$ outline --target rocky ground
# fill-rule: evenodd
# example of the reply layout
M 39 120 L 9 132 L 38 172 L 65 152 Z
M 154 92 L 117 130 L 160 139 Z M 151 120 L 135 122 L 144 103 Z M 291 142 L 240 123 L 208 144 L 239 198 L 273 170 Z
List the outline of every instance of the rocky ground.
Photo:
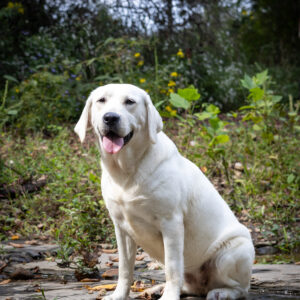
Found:
M 117 281 L 118 253 L 113 249 L 103 249 L 99 255 L 97 267 L 100 272 L 92 278 L 84 278 L 84 275 L 79 275 L 72 266 L 63 268 L 58 266 L 57 261 L 54 259 L 57 246 L 53 244 L 37 244 L 38 245 L 26 244 L 21 247 L 14 245 L 0 245 L 1 252 L 0 269 L 0 300 L 39 299 L 47 300 L 62 299 L 101 299 L 104 294 L 111 293 L 115 286 Z M 265 264 L 254 264 L 249 299 L 300 299 L 300 265 L 294 264 L 279 264 L 275 265 Z M 151 287 L 159 284 L 165 281 L 164 273 L 158 265 L 151 261 L 150 257 L 145 252 L 140 252 L 137 256 L 135 271 L 135 279 L 129 299 L 148 299 L 141 295 L 147 287 Z M 194 297 L 185 297 L 185 299 L 203 299 Z M 154 293 L 151 299 L 155 299 L 159 296 Z

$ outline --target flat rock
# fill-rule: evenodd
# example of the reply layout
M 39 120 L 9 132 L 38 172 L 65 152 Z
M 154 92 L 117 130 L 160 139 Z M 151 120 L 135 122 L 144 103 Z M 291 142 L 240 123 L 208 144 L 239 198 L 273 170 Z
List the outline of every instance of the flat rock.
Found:
M 46 261 L 39 261 L 25 264 L 13 265 L 13 267 L 21 267 L 25 269 L 33 269 L 38 265 L 40 274 L 42 275 L 40 279 L 24 280 L 12 281 L 6 284 L 0 284 L 0 299 L 25 300 L 43 299 L 41 290 L 43 291 L 47 300 L 60 299 L 70 299 L 74 300 L 89 299 L 96 299 L 98 292 L 92 292 L 87 289 L 87 286 L 93 287 L 99 285 L 116 283 L 117 279 L 107 280 L 102 279 L 100 282 L 76 282 L 74 278 L 74 269 L 70 268 L 61 268 L 57 266 L 56 262 Z M 300 299 L 300 265 L 254 265 L 249 299 L 270 300 L 289 300 Z M 164 270 L 146 270 L 146 264 L 136 263 L 135 280 L 155 280 L 156 285 L 165 281 Z M 102 273 L 109 268 L 104 264 L 110 257 L 107 255 L 101 255 L 98 267 Z M 190 300 L 203 299 L 199 297 L 188 297 L 184 299 Z M 137 294 L 131 293 L 131 300 Z

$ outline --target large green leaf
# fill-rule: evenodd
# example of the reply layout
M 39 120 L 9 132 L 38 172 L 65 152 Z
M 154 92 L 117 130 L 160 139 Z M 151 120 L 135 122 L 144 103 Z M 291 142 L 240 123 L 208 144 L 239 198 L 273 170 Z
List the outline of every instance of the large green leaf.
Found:
M 241 80 L 241 82 L 242 86 L 249 90 L 255 87 L 256 86 L 252 79 L 246 74 L 244 75 L 244 79 Z
M 200 98 L 200 94 L 199 94 L 197 89 L 192 86 L 189 87 L 184 89 L 178 89 L 178 94 L 185 99 L 189 101 L 195 101 L 199 99 Z
M 251 89 L 250 88 L 250 93 L 248 97 L 251 98 L 252 98 L 253 101 L 256 102 L 260 100 L 264 97 L 265 93 L 264 90 L 258 87 L 256 87 Z
M 216 106 L 212 104 L 211 104 L 207 106 L 206 111 L 214 115 L 216 115 L 220 113 L 220 109 Z
M 171 93 L 170 96 L 170 103 L 175 107 L 180 108 L 184 108 L 186 110 L 190 107 L 190 103 L 185 99 L 179 95 L 175 93 Z
M 256 82 L 258 85 L 262 85 L 268 78 L 268 70 L 266 70 L 264 71 L 260 73 L 259 73 L 255 76 Z
M 204 111 L 205 112 L 199 113 L 194 114 L 200 121 L 211 118 L 212 116 L 212 114 L 208 112 Z

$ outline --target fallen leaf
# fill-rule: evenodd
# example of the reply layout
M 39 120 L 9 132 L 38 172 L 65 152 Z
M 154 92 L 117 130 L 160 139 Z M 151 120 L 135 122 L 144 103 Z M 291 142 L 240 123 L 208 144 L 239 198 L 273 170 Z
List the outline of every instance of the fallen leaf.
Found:
M 19 244 L 10 242 L 9 245 L 13 246 L 15 248 L 22 248 L 26 245 L 22 244 Z
M 118 284 L 107 284 L 105 285 L 101 285 L 92 287 L 88 286 L 84 286 L 86 289 L 94 291 L 101 291 L 103 289 L 110 291 L 115 289 L 117 285 Z
M 104 272 L 101 276 L 104 278 L 111 278 L 117 276 L 118 276 L 118 269 L 116 268 L 112 268 L 114 269 L 110 269 Z
M 143 292 L 147 289 L 151 288 L 151 285 L 149 284 L 145 284 L 144 282 L 140 281 L 135 281 L 133 285 L 131 287 L 131 291 L 134 292 Z
M 19 235 L 13 235 L 12 237 L 11 235 L 11 240 L 18 240 L 20 238 Z
M 2 281 L 1 280 L 0 285 L 4 285 L 10 283 L 11 281 L 11 279 L 7 279 Z
M 200 168 L 203 173 L 206 173 L 207 172 L 207 168 L 208 167 L 204 166 Z
M 147 255 L 146 254 L 142 254 L 137 256 L 136 255 L 136 260 L 139 261 L 143 260 Z
M 161 264 L 157 262 L 151 262 L 147 264 L 148 269 L 151 270 L 157 270 L 161 269 Z
M 107 261 L 105 264 L 106 266 L 111 267 L 115 264 L 112 262 Z
M 119 262 L 119 257 L 115 256 L 117 257 L 110 256 L 109 259 L 113 262 Z
M 96 300 L 100 300 L 104 298 L 102 297 L 105 296 L 107 292 L 106 289 L 101 289 L 98 294 L 96 298 Z
M 300 261 L 296 262 L 295 261 L 295 265 L 300 265 Z
M 165 284 L 160 284 L 155 286 L 154 286 L 147 289 L 141 293 L 135 298 L 137 299 L 156 299 L 160 298 L 163 293 L 164 288 Z
M 42 229 L 45 225 L 42 223 L 38 224 L 37 227 L 38 229 Z
M 81 282 L 97 282 L 101 280 L 97 278 L 96 278 L 84 278 L 79 281 Z
M 113 254 L 118 252 L 118 249 L 102 249 L 102 252 L 108 254 Z

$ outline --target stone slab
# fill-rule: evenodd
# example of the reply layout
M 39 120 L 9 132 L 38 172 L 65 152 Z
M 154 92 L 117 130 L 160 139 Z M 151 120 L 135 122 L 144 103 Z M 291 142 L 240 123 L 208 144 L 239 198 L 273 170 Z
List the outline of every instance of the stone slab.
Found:
M 57 266 L 56 262 L 48 261 L 36 261 L 28 263 L 16 264 L 11 265 L 4 270 L 8 274 L 15 268 L 34 269 L 37 265 L 42 279 L 12 281 L 4 285 L 0 285 L 0 300 L 28 300 L 43 299 L 41 290 L 43 290 L 47 300 L 70 299 L 78 300 L 85 299 L 96 299 L 98 292 L 89 292 L 85 287 L 86 285 L 93 286 L 117 282 L 117 277 L 110 280 L 102 280 L 99 282 L 88 283 L 76 282 L 73 268 L 62 268 Z M 300 265 L 254 265 L 249 299 L 270 300 L 291 300 L 300 299 Z M 135 280 L 155 280 L 156 284 L 165 281 L 164 270 L 147 270 L 147 264 L 150 260 L 148 256 L 144 260 L 136 262 L 136 267 L 134 275 Z M 107 263 L 118 254 L 109 254 L 103 253 L 99 258 L 98 267 L 101 273 L 108 269 Z M 31 250 L 44 252 L 55 251 L 55 245 L 47 246 L 43 245 L 43 247 L 35 246 L 28 246 Z M 15 249 L 7 248 L 7 252 L 11 253 L 15 251 L 19 253 L 25 249 Z M 187 297 L 186 300 L 200 300 L 205 298 Z M 114 267 L 118 267 L 118 262 L 113 262 Z M 132 300 L 136 293 L 131 293 Z

